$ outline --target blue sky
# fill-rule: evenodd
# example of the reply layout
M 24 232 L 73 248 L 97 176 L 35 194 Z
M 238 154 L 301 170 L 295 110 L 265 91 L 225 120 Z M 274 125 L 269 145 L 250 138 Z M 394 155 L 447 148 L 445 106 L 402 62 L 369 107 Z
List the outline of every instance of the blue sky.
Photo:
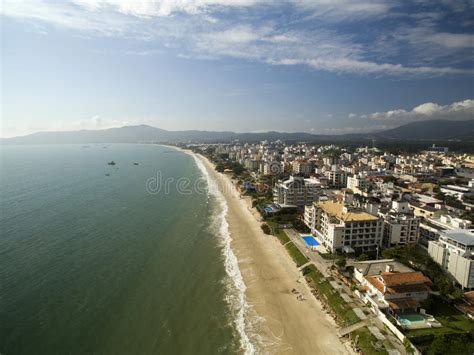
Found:
M 333 134 L 381 130 L 416 120 L 445 119 L 474 119 L 474 0 L 436 0 L 304 0 L 296 1 L 228 0 L 184 0 L 142 1 L 134 0 L 16 1 L 5 0 L 1 6 L 2 50 L 1 81 L 2 115 L 1 136 L 8 137 L 44 130 L 96 129 L 136 124 L 148 124 L 170 130 L 193 129 L 246 131 L 279 130 Z

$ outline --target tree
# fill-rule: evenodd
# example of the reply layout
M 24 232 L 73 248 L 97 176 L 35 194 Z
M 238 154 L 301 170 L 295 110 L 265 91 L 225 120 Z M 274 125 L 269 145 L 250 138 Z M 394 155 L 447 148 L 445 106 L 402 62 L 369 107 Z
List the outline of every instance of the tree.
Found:
M 439 355 L 443 354 L 447 354 L 449 353 L 449 349 L 443 335 L 436 335 L 429 348 L 428 353 L 428 354 Z
M 345 257 L 341 257 L 337 259 L 336 264 L 338 267 L 342 269 L 345 268 L 347 262 Z
M 310 228 L 302 221 L 299 219 L 295 219 L 292 223 L 293 226 L 298 232 L 303 233 L 307 233 L 311 232 Z
M 368 255 L 363 253 L 364 254 L 360 254 L 356 259 L 358 261 L 364 261 L 368 260 Z
M 271 228 L 267 225 L 269 224 L 263 224 L 261 227 L 262 230 L 265 234 L 270 235 L 271 233 Z
M 436 335 L 426 353 L 432 355 L 457 354 L 471 354 L 473 346 L 470 340 L 468 335 L 456 334 L 456 336 L 444 335 Z
M 245 170 L 245 168 L 239 163 L 235 162 L 231 164 L 231 168 L 234 174 L 238 176 L 242 174 Z
M 220 172 L 224 172 L 225 168 L 224 164 L 220 163 L 219 162 L 216 166 L 216 171 Z

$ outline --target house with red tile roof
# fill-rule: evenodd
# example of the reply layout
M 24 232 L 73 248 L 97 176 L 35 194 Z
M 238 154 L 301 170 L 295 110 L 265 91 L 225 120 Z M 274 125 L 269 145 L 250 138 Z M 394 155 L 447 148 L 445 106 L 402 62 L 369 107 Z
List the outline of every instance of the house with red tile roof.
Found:
M 417 312 L 420 307 L 420 303 L 428 298 L 430 293 L 431 280 L 422 273 L 414 271 L 410 272 L 382 272 L 378 275 L 366 276 L 364 281 L 369 299 L 380 309 L 384 309 L 390 313 L 394 313 Z

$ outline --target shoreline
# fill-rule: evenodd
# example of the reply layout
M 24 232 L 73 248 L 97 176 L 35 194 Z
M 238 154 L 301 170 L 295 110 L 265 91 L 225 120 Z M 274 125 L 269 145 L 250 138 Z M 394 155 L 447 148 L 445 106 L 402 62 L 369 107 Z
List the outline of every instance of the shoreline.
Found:
M 243 346 L 244 353 L 312 354 L 344 354 L 353 353 L 347 345 L 337 335 L 337 326 L 333 319 L 324 311 L 321 304 L 312 294 L 306 282 L 297 281 L 301 274 L 291 258 L 279 241 L 272 237 L 264 234 L 247 198 L 242 198 L 235 188 L 229 176 L 216 172 L 213 164 L 205 157 L 190 151 L 177 148 L 183 152 L 189 154 L 196 160 L 201 162 L 209 178 L 216 184 L 226 204 L 225 219 L 228 226 L 230 247 L 235 255 L 243 282 L 244 302 L 241 306 L 244 318 L 244 335 L 239 330 L 239 335 L 247 338 L 243 342 L 250 340 L 251 346 Z M 304 297 L 305 301 L 299 301 L 291 291 L 295 287 Z

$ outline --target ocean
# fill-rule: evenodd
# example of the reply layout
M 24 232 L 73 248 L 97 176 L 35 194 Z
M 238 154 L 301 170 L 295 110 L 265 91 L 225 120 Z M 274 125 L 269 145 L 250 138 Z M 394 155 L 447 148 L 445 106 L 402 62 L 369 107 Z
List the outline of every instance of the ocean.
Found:
M 244 286 L 232 249 L 225 219 L 226 204 L 219 192 L 207 193 L 209 181 L 200 162 L 189 155 L 168 147 L 153 145 L 90 145 L 1 146 L 0 163 L 0 351 L 1 355 L 34 354 L 231 354 L 254 351 L 245 332 L 245 313 Z

